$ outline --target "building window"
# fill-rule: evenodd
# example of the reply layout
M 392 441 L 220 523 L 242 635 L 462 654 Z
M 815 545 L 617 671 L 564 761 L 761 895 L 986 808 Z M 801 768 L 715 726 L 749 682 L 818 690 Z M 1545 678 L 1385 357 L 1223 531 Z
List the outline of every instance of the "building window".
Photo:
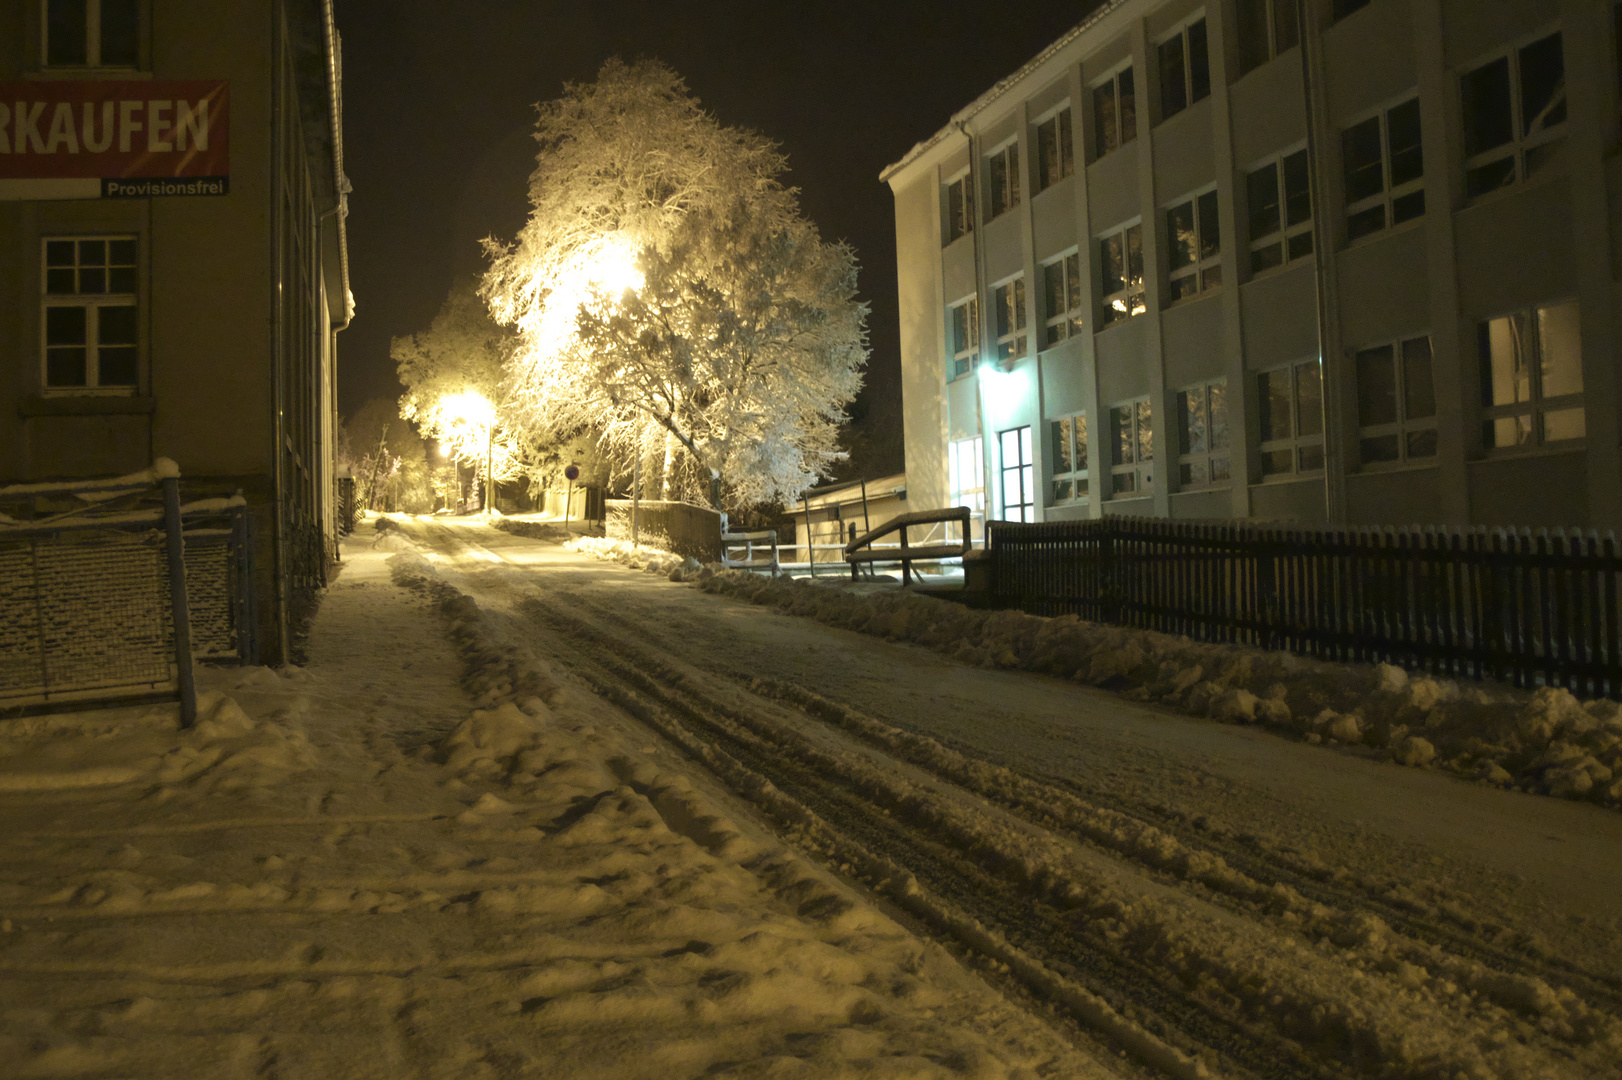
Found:
M 1369 4 L 1371 0 L 1333 0 L 1331 9 L 1332 21 L 1337 22 L 1360 10 Z
M 1280 157 L 1250 172 L 1247 177 L 1251 273 L 1255 274 L 1311 254 L 1313 250 L 1312 218 L 1307 151 L 1303 149 Z
M 1037 177 L 1038 191 L 1044 190 L 1061 180 L 1073 174 L 1073 146 L 1070 108 L 1066 107 L 1048 119 L 1038 124 L 1036 129 Z
M 1558 152 L 1562 125 L 1568 112 L 1561 34 L 1556 33 L 1511 51 L 1465 74 L 1460 81 L 1463 112 L 1466 196 L 1475 196 L 1530 178 L 1551 162 Z
M 1147 490 L 1152 484 L 1153 434 L 1151 406 L 1147 397 L 1110 407 L 1111 497 L 1127 496 Z
M 138 382 L 138 313 L 136 293 L 136 240 L 131 237 L 98 237 L 94 238 L 51 238 L 44 241 L 44 291 L 42 317 L 43 386 L 47 390 L 132 389 Z
M 968 172 L 946 185 L 944 208 L 946 214 L 945 243 L 949 244 L 973 231 L 974 226 L 973 185 L 972 177 Z
M 1043 266 L 1044 322 L 1043 347 L 1051 346 L 1068 337 L 1081 332 L 1083 325 L 1083 286 L 1079 253 L 1072 253 Z
M 1239 48 L 1239 67 L 1241 76 L 1296 46 L 1299 40 L 1296 0 L 1237 0 L 1237 32 Z
M 139 42 L 139 0 L 46 0 L 45 6 L 43 54 L 47 67 L 136 67 Z
M 1017 522 L 1035 522 L 1035 472 L 1033 459 L 1032 430 L 1030 425 L 999 432 L 1000 466 L 1003 520 Z
M 1210 94 L 1210 77 L 1206 25 L 1203 17 L 1178 30 L 1175 34 L 1157 45 L 1161 85 L 1161 120 L 1168 119 Z
M 952 358 L 952 379 L 968 375 L 975 369 L 980 347 L 980 335 L 977 298 L 971 297 L 950 307 Z
M 1063 504 L 1087 499 L 1089 493 L 1088 434 L 1086 413 L 1073 414 L 1050 422 L 1052 446 L 1052 503 Z
M 1488 449 L 1522 447 L 1583 438 L 1586 434 L 1579 308 L 1575 300 L 1494 318 L 1480 324 L 1481 381 L 1484 407 L 1483 440 Z
M 967 507 L 971 512 L 971 536 L 977 535 L 983 536 L 983 522 L 986 508 L 983 451 L 983 440 L 979 436 L 969 439 L 953 441 L 948 444 L 949 487 L 950 505 Z
M 1220 247 L 1217 194 L 1214 189 L 1166 210 L 1166 219 L 1169 254 L 1169 295 L 1173 302 L 1198 295 L 1221 284 Z
M 1423 215 L 1425 208 L 1419 102 L 1417 97 L 1351 126 L 1342 133 L 1348 240 L 1354 240 Z
M 1224 378 L 1177 393 L 1179 436 L 1179 487 L 1183 489 L 1197 488 L 1228 482 L 1231 478 L 1229 455 L 1228 411 L 1226 401 L 1226 382 Z
M 999 360 L 1012 360 L 1026 355 L 1027 349 L 1026 330 L 1026 306 L 1024 282 L 1022 276 L 995 287 L 993 294 L 997 337 L 997 355 Z
M 1355 354 L 1360 436 L 1360 458 L 1364 465 L 1434 458 L 1437 454 L 1436 406 L 1432 372 L 1432 350 L 1429 336 L 1364 349 Z
M 1021 191 L 1018 142 L 1012 141 L 989 155 L 986 172 L 989 182 L 987 218 L 994 218 L 1020 204 Z
M 1141 225 L 1134 223 L 1101 238 L 1099 242 L 1102 291 L 1100 325 L 1105 326 L 1144 313 L 1146 309 L 1143 277 L 1144 273 Z
M 1320 470 L 1324 467 L 1322 389 L 1321 363 L 1312 360 L 1258 374 L 1258 409 L 1262 476 L 1268 477 Z
M 1133 70 L 1128 65 L 1092 89 L 1095 127 L 1095 157 L 1101 158 L 1134 140 L 1136 136 L 1136 118 Z

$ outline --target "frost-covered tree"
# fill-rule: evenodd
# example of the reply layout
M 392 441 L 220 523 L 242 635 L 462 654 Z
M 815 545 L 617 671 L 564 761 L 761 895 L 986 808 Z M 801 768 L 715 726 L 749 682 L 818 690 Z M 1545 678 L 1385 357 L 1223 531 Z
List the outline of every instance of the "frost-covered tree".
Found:
M 591 85 L 568 85 L 562 97 L 539 107 L 537 167 L 531 179 L 532 214 L 513 245 L 486 241 L 492 263 L 481 289 L 497 321 L 514 329 L 518 343 L 506 367 L 507 401 L 519 423 L 532 432 L 599 429 L 608 448 L 623 461 L 650 445 L 650 427 L 675 442 L 707 479 L 707 497 L 716 508 L 795 498 L 843 457 L 836 438 L 866 362 L 865 306 L 857 301 L 855 253 L 844 243 L 826 243 L 799 211 L 797 193 L 781 183 L 786 161 L 773 143 L 754 132 L 723 126 L 701 108 L 678 75 L 661 63 L 611 60 Z
M 369 509 L 418 513 L 433 509 L 429 464 L 423 440 L 388 399 L 371 399 L 350 417 L 341 421 L 338 444 L 345 451 L 338 464 L 348 468 L 355 479 L 358 504 Z

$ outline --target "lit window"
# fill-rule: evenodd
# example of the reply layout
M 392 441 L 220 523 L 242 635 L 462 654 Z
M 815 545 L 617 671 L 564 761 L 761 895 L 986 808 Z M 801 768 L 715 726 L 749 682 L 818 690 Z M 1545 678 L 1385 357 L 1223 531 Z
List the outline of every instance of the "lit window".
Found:
M 951 378 L 956 379 L 969 374 L 974 370 L 980 347 L 977 298 L 971 297 L 949 308 L 952 355 L 951 368 Z
M 1087 499 L 1089 492 L 1088 434 L 1087 419 L 1084 412 L 1050 421 L 1052 453 L 1052 503 L 1063 504 Z
M 1303 149 L 1279 157 L 1247 174 L 1251 273 L 1258 273 L 1310 255 L 1313 249 L 1312 216 L 1307 152 Z
M 1029 425 L 999 432 L 1000 468 L 1003 520 L 1015 522 L 1035 522 L 1035 471 L 1033 459 L 1032 430 Z
M 1073 174 L 1073 143 L 1070 111 L 1068 107 L 1036 126 L 1037 190 L 1042 191 Z
M 1258 412 L 1262 476 L 1270 477 L 1322 470 L 1324 465 L 1322 375 L 1320 362 L 1312 360 L 1258 374 Z
M 967 507 L 971 512 L 971 539 L 982 538 L 985 512 L 985 488 L 983 450 L 983 440 L 979 437 L 948 443 L 949 491 L 950 505 Z
M 1099 325 L 1103 327 L 1146 312 L 1143 276 L 1144 272 L 1141 225 L 1135 224 L 1115 231 L 1099 239 L 1102 301 Z
M 1128 65 L 1092 89 L 1095 130 L 1095 157 L 1101 158 L 1132 141 L 1136 138 L 1136 116 L 1133 71 Z
M 1083 325 L 1083 286 L 1079 254 L 1072 253 L 1043 266 L 1044 332 L 1043 347 L 1051 346 L 1068 337 L 1081 332 Z
M 1169 295 L 1173 302 L 1198 295 L 1221 284 L 1220 247 L 1217 194 L 1214 189 L 1166 210 L 1167 237 L 1169 252 Z
M 946 196 L 943 202 L 946 216 L 945 243 L 949 244 L 974 230 L 973 184 L 971 175 L 966 173 L 946 185 Z
M 1239 69 L 1241 76 L 1296 46 L 1299 41 L 1296 0 L 1237 0 L 1237 33 L 1239 48 Z
M 1027 353 L 1025 288 L 1022 276 L 997 286 L 993 293 L 996 324 L 998 359 L 1006 361 L 1023 357 Z
M 1112 406 L 1110 414 L 1111 497 L 1123 497 L 1145 491 L 1152 486 L 1153 432 L 1151 406 L 1147 397 Z
M 1423 215 L 1425 208 L 1419 102 L 1417 97 L 1351 126 L 1342 133 L 1348 240 L 1354 240 Z
M 1434 458 L 1437 453 L 1436 407 L 1432 371 L 1432 350 L 1429 336 L 1362 349 L 1355 354 L 1361 460 L 1364 465 Z
M 1586 433 L 1579 306 L 1573 301 L 1515 313 L 1480 323 L 1481 380 L 1484 410 L 1483 441 L 1488 449 L 1522 447 L 1583 438 Z
M 1228 414 L 1226 399 L 1226 379 L 1180 391 L 1177 396 L 1179 435 L 1179 489 L 1199 488 L 1230 481 Z
M 1012 141 L 991 154 L 988 159 L 986 173 L 989 183 L 987 218 L 994 218 L 1019 205 L 1021 194 L 1018 141 Z
M 136 294 L 136 240 L 130 237 L 99 237 L 91 238 L 51 238 L 44 241 L 44 294 L 42 308 L 42 379 L 45 390 L 132 389 L 138 380 L 138 312 Z
M 1210 94 L 1210 77 L 1206 24 L 1203 17 L 1183 27 L 1158 45 L 1158 55 L 1161 85 L 1161 120 L 1167 119 Z
M 1460 84 L 1463 113 L 1466 196 L 1476 196 L 1530 178 L 1550 163 L 1559 152 L 1568 107 L 1561 34 L 1555 33 L 1509 52 L 1463 75 Z
M 139 0 L 45 0 L 43 53 L 46 67 L 103 67 L 132 68 L 137 65 L 139 38 Z

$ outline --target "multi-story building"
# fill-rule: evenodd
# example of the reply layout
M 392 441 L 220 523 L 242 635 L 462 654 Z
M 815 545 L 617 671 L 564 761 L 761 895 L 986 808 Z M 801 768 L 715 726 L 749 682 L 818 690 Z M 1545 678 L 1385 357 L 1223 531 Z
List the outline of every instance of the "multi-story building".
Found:
M 0 0 L 0 483 L 128 474 L 163 456 L 179 463 L 187 498 L 243 494 L 255 520 L 260 655 L 271 663 L 285 658 L 290 626 L 322 580 L 335 550 L 333 457 L 335 337 L 351 317 L 344 224 L 347 184 L 343 173 L 340 53 L 329 0 Z
M 1565 525 L 1622 525 L 1616 298 L 1622 240 L 1618 52 L 1622 7 L 1608 0 L 1112 0 L 887 170 L 897 216 L 907 475 L 913 506 L 982 505 L 993 518 L 1036 521 L 1123 514 L 1191 519 L 1246 518 L 1301 522 Z

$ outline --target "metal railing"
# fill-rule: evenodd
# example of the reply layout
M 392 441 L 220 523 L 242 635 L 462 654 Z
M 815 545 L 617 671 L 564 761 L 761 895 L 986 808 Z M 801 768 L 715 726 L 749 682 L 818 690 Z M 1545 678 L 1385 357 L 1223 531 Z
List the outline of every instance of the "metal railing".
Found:
M 904 586 L 912 584 L 911 565 L 914 561 L 960 558 L 970 550 L 969 529 L 971 510 L 962 506 L 940 510 L 920 511 L 899 515 L 879 527 L 853 539 L 844 546 L 845 561 L 850 564 L 852 581 L 858 579 L 858 564 L 882 561 L 900 561 Z M 916 546 L 909 543 L 908 530 L 917 527 L 938 527 L 953 522 L 958 523 L 960 540 Z M 892 533 L 899 533 L 900 543 L 894 548 L 875 548 L 873 542 Z

